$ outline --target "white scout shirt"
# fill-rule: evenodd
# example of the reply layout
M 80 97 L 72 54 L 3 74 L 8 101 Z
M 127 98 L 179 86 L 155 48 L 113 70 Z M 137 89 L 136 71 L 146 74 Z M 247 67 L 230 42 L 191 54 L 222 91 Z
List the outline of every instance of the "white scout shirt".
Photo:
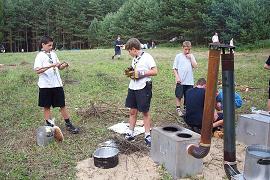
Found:
M 156 67 L 156 64 L 153 58 L 149 53 L 143 52 L 139 57 L 135 58 L 133 58 L 132 62 L 132 66 L 135 70 L 140 71 L 147 71 L 153 68 L 154 67 Z M 146 77 L 136 80 L 131 79 L 129 85 L 129 89 L 135 90 L 139 90 L 144 88 L 146 86 L 146 82 L 149 81 L 151 81 L 151 78 L 149 77 Z
M 39 88 L 49 88 L 62 87 L 63 85 L 62 81 L 60 77 L 59 71 L 57 67 L 53 68 L 54 67 L 50 68 L 44 72 L 39 74 L 39 78 L 38 83 Z M 59 63 L 59 60 L 55 52 L 51 51 L 53 52 L 47 53 L 42 51 L 38 53 L 35 59 L 34 68 L 34 70 L 38 68 L 46 67 L 50 65 L 51 64 Z
M 193 68 L 190 59 L 189 59 L 182 53 L 176 55 L 173 65 L 173 69 L 177 70 L 182 85 L 194 85 Z M 195 60 L 195 58 L 193 54 L 190 54 L 191 58 Z

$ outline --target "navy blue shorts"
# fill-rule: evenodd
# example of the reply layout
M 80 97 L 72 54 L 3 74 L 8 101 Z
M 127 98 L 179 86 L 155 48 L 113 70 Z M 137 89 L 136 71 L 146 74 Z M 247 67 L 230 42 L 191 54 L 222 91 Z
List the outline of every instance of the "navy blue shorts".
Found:
M 120 49 L 115 49 L 115 55 L 121 55 L 121 49 L 119 48 Z
M 186 103 L 186 94 L 187 90 L 193 88 L 193 86 L 191 85 L 183 85 L 179 83 L 176 84 L 175 92 L 175 96 L 179 99 L 181 99 L 184 95 L 184 106 Z
M 57 87 L 55 88 L 39 88 L 39 99 L 38 106 L 43 107 L 64 107 L 65 105 L 65 97 L 63 87 Z
M 139 112 L 148 112 L 150 108 L 150 106 L 152 95 L 152 84 L 151 82 L 147 82 L 145 87 L 143 89 L 139 90 L 134 90 L 128 89 L 128 94 L 126 100 L 125 106 L 130 108 L 137 109 L 138 109 Z

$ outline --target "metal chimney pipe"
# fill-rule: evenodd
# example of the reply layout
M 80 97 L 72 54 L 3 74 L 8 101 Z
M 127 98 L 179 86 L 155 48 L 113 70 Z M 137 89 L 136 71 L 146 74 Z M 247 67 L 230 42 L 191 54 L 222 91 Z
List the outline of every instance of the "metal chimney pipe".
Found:
M 220 50 L 219 48 L 220 44 L 212 43 L 211 43 L 209 47 L 209 53 L 208 70 L 205 97 L 203 116 L 202 125 L 201 135 L 201 139 L 199 145 L 199 146 L 192 144 L 187 147 L 187 152 L 191 155 L 196 158 L 202 158 L 206 156 L 209 152 L 211 144 L 212 129 L 213 125 L 214 113 L 215 105 L 215 101 L 217 86 L 218 74 L 220 59 Z
M 236 157 L 235 134 L 235 108 L 234 101 L 235 97 L 234 76 L 234 55 L 233 51 L 234 47 L 232 46 L 225 46 L 220 48 L 222 48 L 221 60 L 222 62 L 222 82 L 223 100 L 223 104 L 224 126 L 224 168 L 227 176 L 230 180 L 234 175 L 241 173 L 237 170 Z M 225 48 L 229 48 L 229 54 L 225 54 Z

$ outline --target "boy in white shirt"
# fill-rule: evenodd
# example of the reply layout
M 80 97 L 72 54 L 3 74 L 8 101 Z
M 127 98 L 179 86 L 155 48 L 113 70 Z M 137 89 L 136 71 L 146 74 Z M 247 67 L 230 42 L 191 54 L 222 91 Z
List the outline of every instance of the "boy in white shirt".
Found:
M 134 134 L 134 128 L 137 120 L 137 116 L 138 112 L 142 112 L 145 130 L 145 142 L 147 146 L 151 146 L 151 137 L 150 133 L 151 119 L 149 111 L 152 95 L 152 82 L 150 76 L 154 76 L 157 75 L 157 69 L 155 61 L 151 55 L 141 50 L 141 44 L 139 40 L 135 38 L 132 38 L 127 41 L 126 45 L 126 49 L 133 58 L 132 63 L 132 70 L 127 74 L 131 79 L 129 84 L 128 93 L 125 105 L 130 108 L 129 126 L 129 130 L 126 134 L 125 138 L 129 141 L 135 141 Z
M 39 88 L 39 99 L 38 106 L 43 107 L 44 113 L 44 118 L 46 122 L 46 125 L 53 127 L 54 123 L 51 118 L 52 118 L 51 111 L 50 107 L 60 107 L 60 112 L 64 119 L 67 130 L 74 134 L 79 133 L 79 129 L 73 126 L 70 120 L 70 117 L 66 108 L 65 103 L 65 97 L 63 88 L 63 84 L 60 76 L 59 71 L 67 67 L 69 65 L 66 63 L 60 63 L 60 62 L 56 54 L 52 51 L 53 45 L 53 39 L 48 36 L 42 36 L 40 43 L 40 47 L 41 51 L 37 55 L 35 59 L 34 68 L 35 71 L 39 76 L 38 84 Z
M 186 96 L 186 91 L 191 88 L 193 88 L 194 83 L 193 72 L 193 68 L 197 68 L 197 63 L 195 58 L 193 54 L 190 53 L 191 47 L 191 42 L 189 41 L 184 41 L 182 46 L 183 50 L 183 53 L 181 53 L 177 54 L 174 60 L 173 67 L 173 71 L 175 78 L 176 86 L 175 90 L 176 102 L 176 111 L 178 115 L 178 116 L 182 116 L 185 114 L 181 111 L 180 106 L 182 97 L 184 96 L 184 110 L 185 112 Z

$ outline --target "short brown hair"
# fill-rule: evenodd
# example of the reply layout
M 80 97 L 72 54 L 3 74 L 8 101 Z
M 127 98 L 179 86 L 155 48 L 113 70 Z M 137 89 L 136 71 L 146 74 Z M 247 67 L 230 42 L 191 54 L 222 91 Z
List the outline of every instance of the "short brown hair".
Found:
M 130 49 L 134 48 L 138 50 L 142 49 L 141 48 L 141 44 L 140 41 L 136 38 L 132 38 L 128 40 L 125 46 L 125 48 L 128 50 L 132 50 Z
M 184 47 L 191 47 L 191 42 L 189 41 L 184 41 L 182 45 Z
M 196 84 L 197 85 L 201 85 L 202 86 L 206 84 L 206 82 L 205 78 L 202 78 L 198 79 L 198 80 Z

